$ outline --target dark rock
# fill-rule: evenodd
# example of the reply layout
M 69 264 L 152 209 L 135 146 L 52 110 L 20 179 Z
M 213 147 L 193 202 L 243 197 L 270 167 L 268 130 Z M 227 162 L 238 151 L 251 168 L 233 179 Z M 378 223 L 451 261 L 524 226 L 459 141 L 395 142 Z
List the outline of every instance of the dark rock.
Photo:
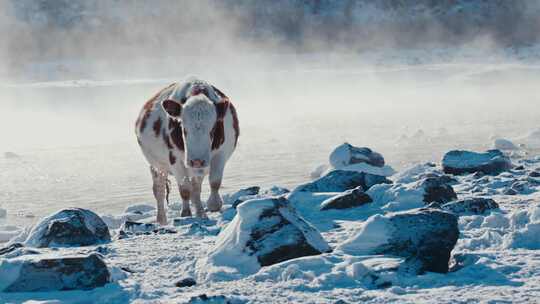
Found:
M 191 297 L 188 303 L 189 304 L 205 303 L 220 304 L 240 304 L 247 303 L 247 301 L 239 299 L 233 298 L 229 298 L 222 295 L 217 295 L 209 296 L 205 294 L 202 294 L 197 296 Z
M 260 187 L 256 186 L 252 186 L 254 187 L 243 188 L 232 194 L 225 196 L 224 199 L 225 202 L 229 203 L 235 208 L 241 203 L 258 195 L 260 191 Z
M 540 171 L 536 170 L 535 171 L 531 171 L 528 176 L 534 178 L 540 178 Z
M 331 198 L 324 201 L 321 204 L 320 210 L 341 209 L 345 209 L 362 206 L 373 201 L 363 190 L 362 187 L 357 187 L 357 188 L 350 190 Z
M 519 193 L 515 190 L 511 188 L 506 189 L 503 193 L 504 195 L 508 195 L 513 196 L 518 194 Z
M 5 292 L 24 292 L 47 291 L 82 290 L 88 290 L 103 286 L 110 281 L 110 273 L 105 263 L 98 254 L 91 254 L 87 256 L 49 258 L 40 258 L 37 256 L 34 258 L 25 258 L 22 260 L 15 259 L 11 260 L 9 259 L 4 263 L 22 263 L 17 279 L 3 290 Z
M 455 272 L 460 270 L 475 263 L 480 259 L 477 255 L 468 254 L 464 253 L 466 254 L 457 254 L 453 256 L 451 261 L 450 264 L 449 272 Z
M 383 167 L 385 164 L 385 160 L 381 154 L 373 151 L 369 148 L 365 147 L 355 147 L 347 143 L 345 143 L 333 149 L 335 150 L 330 154 L 329 160 L 332 166 L 337 169 L 342 168 L 349 165 L 360 163 L 365 163 L 377 167 Z
M 444 156 L 442 164 L 445 173 L 455 175 L 468 174 L 480 172 L 490 175 L 497 175 L 512 168 L 512 164 L 509 158 L 503 154 L 500 150 L 490 150 L 484 153 L 479 153 L 468 151 L 461 151 L 455 150 L 449 152 Z
M 473 214 L 480 215 L 490 211 L 494 209 L 498 209 L 499 206 L 494 200 L 485 198 L 471 198 L 454 202 L 448 203 L 442 206 L 442 209 L 452 212 L 459 215 L 469 214 Z
M 181 287 L 179 288 L 185 287 L 189 287 L 194 286 L 197 284 L 195 280 L 193 278 L 189 277 L 182 279 L 175 284 L 176 287 Z
M 132 221 L 126 221 L 121 227 L 119 234 L 119 239 L 123 239 L 133 235 L 139 235 L 146 234 L 144 235 L 155 234 L 173 234 L 178 232 L 173 229 L 166 227 L 160 227 L 155 224 L 151 223 L 144 223 Z
M 513 169 L 517 171 L 521 171 L 525 170 L 525 167 L 522 165 L 518 166 Z
M 296 191 L 312 192 L 342 192 L 359 187 L 360 186 L 365 192 L 374 185 L 384 183 L 388 184 L 393 183 L 385 177 L 362 172 L 339 170 L 333 170 L 324 176 L 312 182 L 300 186 L 296 188 Z
M 454 190 L 450 183 L 453 183 L 453 179 L 443 176 L 439 177 L 428 177 L 422 182 L 422 186 L 425 192 L 423 201 L 426 203 L 438 202 L 439 203 L 446 203 L 451 201 L 457 199 L 457 195 Z
M 363 230 L 359 234 L 340 246 L 345 253 L 356 255 L 377 254 L 387 254 L 405 258 L 405 262 L 400 267 L 400 271 L 422 274 L 427 271 L 443 273 L 448 272 L 450 256 L 459 236 L 458 219 L 454 214 L 437 209 L 422 208 L 399 213 L 395 213 L 384 216 L 376 215 L 367 220 Z M 371 238 L 366 243 L 365 237 Z
M 0 256 L 1 256 L 14 251 L 17 249 L 24 247 L 24 245 L 20 243 L 15 243 L 3 248 L 0 248 Z
M 262 266 L 269 266 L 284 261 L 304 256 L 316 255 L 332 250 L 316 229 L 299 216 L 286 198 L 282 197 L 267 198 L 250 200 L 238 206 L 237 213 L 231 224 L 232 229 L 226 229 L 221 232 L 218 238 L 232 244 L 221 244 L 216 251 L 210 253 L 210 262 L 220 259 L 223 248 L 237 248 L 247 255 L 244 259 L 255 259 Z M 232 223 L 242 223 L 237 225 Z M 222 235 L 224 233 L 230 235 Z
M 89 210 L 78 208 L 71 208 L 62 210 L 44 219 L 33 228 L 24 245 L 41 248 L 44 247 L 69 246 L 84 246 L 95 245 L 110 242 L 111 239 L 108 227 L 99 216 Z

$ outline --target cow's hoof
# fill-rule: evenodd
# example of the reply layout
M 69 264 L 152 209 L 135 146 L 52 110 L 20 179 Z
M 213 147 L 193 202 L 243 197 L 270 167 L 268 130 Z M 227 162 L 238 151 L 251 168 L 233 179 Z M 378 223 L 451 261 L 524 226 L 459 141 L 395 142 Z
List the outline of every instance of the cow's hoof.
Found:
M 221 210 L 223 203 L 223 201 L 220 195 L 218 194 L 211 194 L 207 202 L 207 207 L 208 211 L 213 212 L 217 212 Z
M 187 209 L 189 210 L 182 210 L 181 215 L 179 216 L 184 217 L 191 217 L 192 215 L 191 210 Z
M 167 222 L 167 218 L 165 217 L 160 217 L 158 216 L 157 220 L 158 224 L 162 225 L 163 226 L 164 226 L 168 224 Z

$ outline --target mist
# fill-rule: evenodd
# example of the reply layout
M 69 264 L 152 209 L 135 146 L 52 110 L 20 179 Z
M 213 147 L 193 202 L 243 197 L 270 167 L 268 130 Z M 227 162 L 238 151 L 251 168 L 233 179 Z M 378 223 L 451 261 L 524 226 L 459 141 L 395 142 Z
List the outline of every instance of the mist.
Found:
M 306 180 L 311 169 L 326 161 L 332 148 L 345 141 L 374 148 L 385 155 L 389 163 L 399 168 L 421 161 L 439 161 L 445 151 L 452 148 L 490 149 L 494 136 L 517 138 L 538 127 L 540 97 L 536 94 L 539 79 L 538 6 L 535 1 L 504 1 L 477 2 L 478 7 L 470 7 L 470 1 L 457 1 L 456 7 L 420 2 L 383 1 L 373 4 L 369 1 L 274 1 L 270 4 L 247 1 L 50 1 L 1 1 L 0 31 L 3 41 L 0 51 L 0 152 L 13 151 L 24 159 L 15 172 L 5 173 L 1 191 L 8 208 L 33 209 L 37 215 L 51 208 L 45 202 L 53 199 L 58 205 L 91 205 L 101 210 L 119 210 L 129 202 L 151 199 L 149 170 L 136 144 L 134 124 L 143 103 L 164 86 L 192 75 L 208 80 L 227 94 L 238 110 L 242 130 L 238 150 L 227 167 L 225 191 L 245 186 L 248 181 L 264 185 L 291 185 Z M 35 194 L 17 191 L 19 184 L 33 184 Z M 64 196 L 77 188 L 78 195 Z

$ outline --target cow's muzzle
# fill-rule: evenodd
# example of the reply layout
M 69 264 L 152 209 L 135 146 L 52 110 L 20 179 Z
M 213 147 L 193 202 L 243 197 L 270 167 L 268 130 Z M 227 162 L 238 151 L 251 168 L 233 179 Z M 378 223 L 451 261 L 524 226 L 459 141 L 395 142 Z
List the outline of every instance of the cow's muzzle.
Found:
M 195 160 L 190 160 L 188 164 L 191 168 L 203 168 L 207 165 L 205 161 L 200 159 L 193 159 Z

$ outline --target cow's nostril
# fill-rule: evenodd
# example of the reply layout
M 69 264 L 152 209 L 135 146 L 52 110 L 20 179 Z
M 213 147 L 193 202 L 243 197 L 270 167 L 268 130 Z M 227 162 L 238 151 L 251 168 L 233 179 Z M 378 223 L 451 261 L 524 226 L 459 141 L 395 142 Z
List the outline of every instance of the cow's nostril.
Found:
M 205 161 L 203 160 L 196 159 L 194 160 L 190 160 L 190 166 L 194 168 L 200 168 L 204 167 Z

